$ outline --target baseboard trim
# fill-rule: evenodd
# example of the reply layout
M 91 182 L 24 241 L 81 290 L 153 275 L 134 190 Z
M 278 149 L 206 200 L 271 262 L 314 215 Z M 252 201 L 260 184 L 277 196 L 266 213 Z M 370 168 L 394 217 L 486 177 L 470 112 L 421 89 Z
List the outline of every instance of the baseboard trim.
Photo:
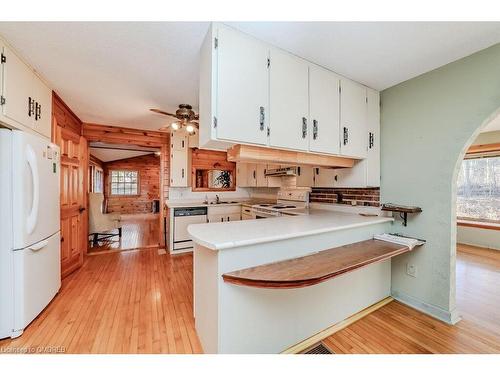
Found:
M 373 312 L 394 300 L 394 298 L 389 296 L 378 302 L 353 315 L 340 322 L 335 324 L 316 334 L 296 344 L 281 352 L 281 354 L 297 354 L 305 350 L 321 341 L 331 335 L 345 328 L 351 324 Z
M 433 317 L 450 325 L 454 325 L 460 321 L 461 319 L 456 309 L 449 311 L 443 309 L 439 307 L 419 300 L 404 293 L 396 291 L 392 291 L 392 297 L 396 300 L 410 307 Z

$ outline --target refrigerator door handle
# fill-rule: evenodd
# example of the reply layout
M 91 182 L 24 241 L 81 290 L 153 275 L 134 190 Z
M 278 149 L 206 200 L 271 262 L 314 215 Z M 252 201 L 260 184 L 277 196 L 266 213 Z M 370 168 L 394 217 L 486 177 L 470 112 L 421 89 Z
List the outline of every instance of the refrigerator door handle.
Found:
M 36 155 L 32 147 L 28 145 L 27 147 L 26 154 L 27 161 L 32 175 L 33 189 L 33 195 L 31 212 L 29 214 L 27 218 L 27 233 L 30 234 L 34 231 L 37 221 L 38 216 L 39 200 L 39 180 L 38 167 L 37 162 Z
M 49 242 L 47 238 L 46 240 L 40 242 L 36 244 L 29 247 L 28 249 L 29 249 L 36 252 L 47 246 Z

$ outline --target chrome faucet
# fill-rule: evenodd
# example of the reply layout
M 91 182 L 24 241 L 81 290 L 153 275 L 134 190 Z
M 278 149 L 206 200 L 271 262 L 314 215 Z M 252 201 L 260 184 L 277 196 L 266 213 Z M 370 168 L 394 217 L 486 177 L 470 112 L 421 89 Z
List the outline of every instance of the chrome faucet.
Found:
M 216 195 L 216 204 L 219 204 L 220 203 L 220 199 L 218 195 Z

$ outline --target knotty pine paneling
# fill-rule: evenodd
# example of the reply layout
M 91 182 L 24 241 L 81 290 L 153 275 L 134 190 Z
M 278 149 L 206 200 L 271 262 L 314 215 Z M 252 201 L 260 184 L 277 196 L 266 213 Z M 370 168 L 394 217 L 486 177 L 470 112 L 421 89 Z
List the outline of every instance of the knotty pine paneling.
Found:
M 107 200 L 107 212 L 112 213 L 131 214 L 152 212 L 152 208 L 153 200 L 160 200 L 160 157 L 152 155 L 148 155 L 108 162 L 103 164 L 104 176 L 104 193 Z M 133 170 L 139 172 L 139 195 L 129 196 L 114 196 L 110 194 L 110 170 Z

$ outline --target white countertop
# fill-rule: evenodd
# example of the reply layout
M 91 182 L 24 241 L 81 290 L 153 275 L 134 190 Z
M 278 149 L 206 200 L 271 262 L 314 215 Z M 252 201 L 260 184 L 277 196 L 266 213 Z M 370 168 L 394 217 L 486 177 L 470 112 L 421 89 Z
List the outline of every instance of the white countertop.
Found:
M 275 241 L 348 229 L 392 221 L 395 219 L 388 217 L 368 217 L 357 214 L 346 213 L 317 209 L 308 209 L 309 215 L 304 215 L 284 217 L 274 217 L 263 219 L 238 221 L 219 223 L 193 224 L 188 226 L 188 233 L 195 242 L 205 247 L 215 250 L 220 250 L 249 245 Z

